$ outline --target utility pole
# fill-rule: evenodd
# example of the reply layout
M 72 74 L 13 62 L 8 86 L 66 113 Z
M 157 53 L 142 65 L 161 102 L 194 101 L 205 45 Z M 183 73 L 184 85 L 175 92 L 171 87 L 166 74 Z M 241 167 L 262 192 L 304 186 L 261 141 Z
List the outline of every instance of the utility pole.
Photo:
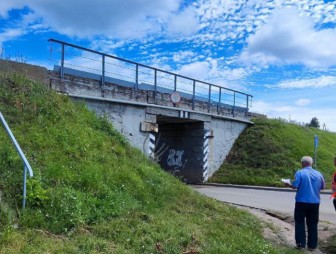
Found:
M 317 154 L 318 140 L 318 136 L 316 135 L 314 135 L 314 168 L 317 169 Z

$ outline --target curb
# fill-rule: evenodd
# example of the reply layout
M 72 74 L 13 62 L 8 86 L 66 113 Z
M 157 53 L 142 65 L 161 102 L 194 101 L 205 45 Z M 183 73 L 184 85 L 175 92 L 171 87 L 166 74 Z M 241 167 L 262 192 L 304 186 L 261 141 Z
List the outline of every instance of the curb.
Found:
M 284 187 L 283 188 L 279 187 L 260 186 L 244 185 L 227 184 L 215 183 L 204 183 L 202 184 L 192 184 L 195 186 L 204 186 L 221 187 L 236 188 L 245 189 L 249 189 L 264 190 L 271 191 L 290 192 L 296 192 L 296 190 L 290 188 Z M 328 190 L 322 190 L 321 193 L 323 195 L 331 195 L 332 193 L 332 191 Z

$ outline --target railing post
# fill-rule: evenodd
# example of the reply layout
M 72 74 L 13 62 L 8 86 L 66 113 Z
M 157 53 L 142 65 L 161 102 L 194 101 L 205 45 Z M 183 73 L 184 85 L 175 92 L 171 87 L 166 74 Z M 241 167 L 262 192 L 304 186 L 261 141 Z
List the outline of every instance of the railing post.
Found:
M 195 108 L 195 94 L 196 86 L 196 82 L 197 81 L 193 80 L 193 88 L 192 103 L 192 110 L 196 109 Z
M 102 97 L 105 97 L 105 55 L 102 55 L 102 70 L 101 85 L 101 91 Z
M 65 50 L 65 46 L 66 45 L 62 44 L 61 59 L 61 63 L 60 78 L 63 79 L 64 79 L 64 66 Z
M 23 197 L 22 204 L 23 209 L 25 208 L 26 204 L 26 184 L 27 172 L 27 168 L 25 164 L 24 163 L 23 178 L 23 194 L 22 199 Z
M 177 88 L 177 77 L 178 76 L 174 75 L 174 92 L 176 92 Z
M 136 66 L 136 76 L 135 85 L 136 97 L 138 93 L 138 85 L 139 79 L 138 81 L 139 76 L 138 78 L 139 75 L 138 70 L 139 72 L 139 67 L 137 63 Z
M 219 87 L 219 102 L 217 108 L 217 113 L 220 114 L 220 107 L 221 101 L 222 87 Z
M 210 112 L 211 108 L 211 85 L 209 85 L 208 101 L 208 112 Z
M 6 121 L 3 116 L 1 112 L 0 113 L 0 118 L 1 122 L 7 133 L 14 145 L 18 153 L 22 160 L 24 165 L 23 178 L 23 198 L 22 196 L 23 201 L 22 206 L 23 204 L 23 208 L 25 208 L 26 202 L 26 184 L 27 170 L 29 173 L 30 177 L 33 177 L 33 172 L 31 167 L 25 156 L 15 138 Z
M 236 93 L 234 90 L 233 98 L 234 96 L 233 101 L 233 105 L 232 112 L 233 118 L 235 115 L 235 111 L 236 97 Z
M 157 87 L 157 69 L 154 69 L 154 102 L 156 102 Z
M 246 117 L 249 109 L 249 97 L 250 96 L 246 95 L 246 108 L 245 115 Z

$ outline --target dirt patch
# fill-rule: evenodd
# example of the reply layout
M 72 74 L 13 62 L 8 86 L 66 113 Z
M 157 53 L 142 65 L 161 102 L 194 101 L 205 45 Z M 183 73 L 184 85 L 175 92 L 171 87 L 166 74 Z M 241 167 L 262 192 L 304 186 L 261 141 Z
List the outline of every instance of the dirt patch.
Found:
M 293 215 L 290 215 L 268 210 L 264 210 L 248 207 L 240 206 L 236 206 L 241 209 L 247 210 L 261 220 L 264 229 L 263 234 L 264 238 L 276 244 L 277 245 L 295 248 L 294 223 Z M 336 225 L 325 221 L 320 221 L 318 226 L 319 242 L 324 245 L 328 245 L 329 237 L 336 235 Z M 316 254 L 321 253 L 327 253 L 322 250 L 318 249 L 311 252 L 307 251 L 305 253 L 312 253 Z

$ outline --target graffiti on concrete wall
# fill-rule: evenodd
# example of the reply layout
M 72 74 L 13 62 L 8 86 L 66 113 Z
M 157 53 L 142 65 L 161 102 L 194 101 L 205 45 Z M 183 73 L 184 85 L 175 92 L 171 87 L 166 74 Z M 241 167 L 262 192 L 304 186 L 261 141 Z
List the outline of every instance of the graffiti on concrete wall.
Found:
M 167 158 L 167 162 L 168 166 L 173 167 L 174 167 L 175 170 L 181 170 L 185 164 L 183 158 L 184 150 L 181 150 L 169 149 L 169 153 Z

